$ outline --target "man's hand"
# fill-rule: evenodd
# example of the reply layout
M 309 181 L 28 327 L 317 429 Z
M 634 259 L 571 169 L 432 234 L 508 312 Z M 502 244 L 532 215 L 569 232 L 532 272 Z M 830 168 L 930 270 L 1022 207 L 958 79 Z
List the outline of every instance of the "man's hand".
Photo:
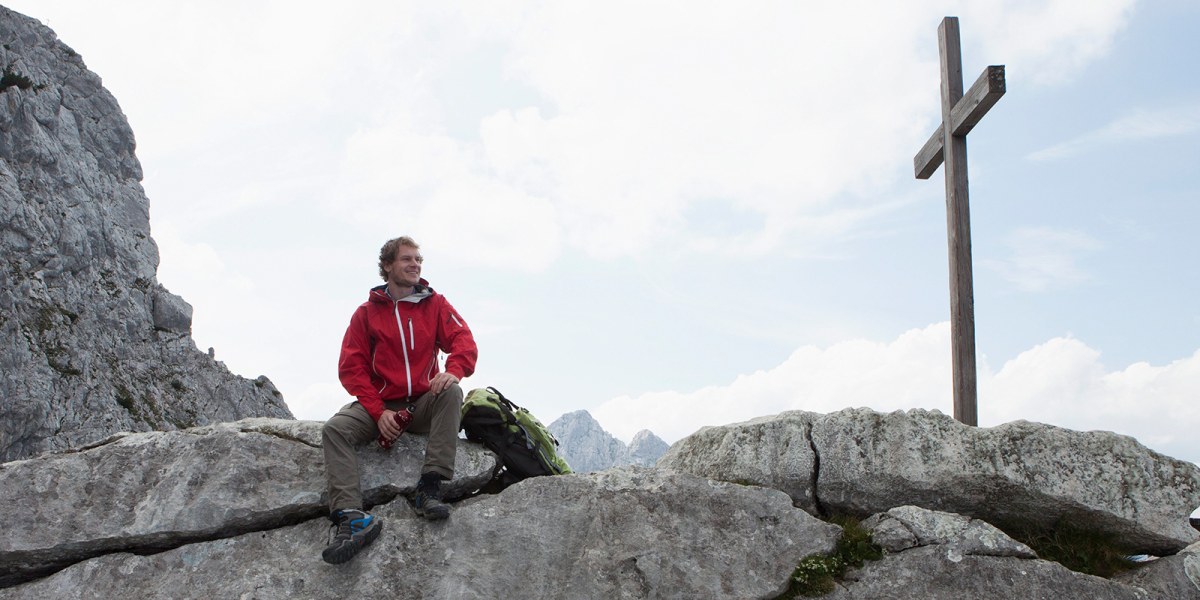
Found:
M 452 385 L 460 382 L 459 378 L 447 372 L 441 372 L 434 376 L 430 381 L 432 393 L 439 394 Z
M 395 440 L 402 433 L 402 429 L 397 425 L 395 417 L 395 411 L 386 408 L 377 422 L 377 424 L 381 437 L 390 442 Z

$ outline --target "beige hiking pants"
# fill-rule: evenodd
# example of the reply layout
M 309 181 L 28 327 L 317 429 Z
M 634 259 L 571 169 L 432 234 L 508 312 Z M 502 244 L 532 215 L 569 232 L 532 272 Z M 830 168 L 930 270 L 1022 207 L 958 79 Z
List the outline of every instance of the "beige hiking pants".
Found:
M 342 509 L 363 509 L 357 447 L 377 439 L 380 431 L 363 406 L 356 401 L 345 406 L 324 424 L 322 439 L 331 514 Z M 422 473 L 435 472 L 448 479 L 453 477 L 463 393 L 459 385 L 453 384 L 440 394 L 427 393 L 412 403 L 414 418 L 405 432 L 429 434 Z M 403 401 L 389 401 L 384 403 L 388 409 L 398 410 L 411 404 Z

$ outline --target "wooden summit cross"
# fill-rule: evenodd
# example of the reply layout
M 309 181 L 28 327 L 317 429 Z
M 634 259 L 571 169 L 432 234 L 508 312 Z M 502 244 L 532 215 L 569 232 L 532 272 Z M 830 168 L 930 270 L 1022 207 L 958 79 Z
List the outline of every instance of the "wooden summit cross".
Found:
M 954 402 L 954 419 L 972 426 L 977 425 L 977 401 L 972 268 L 969 213 L 966 135 L 1005 92 L 1004 66 L 989 66 L 967 92 L 963 94 L 960 34 L 957 17 L 945 17 L 938 29 L 941 70 L 941 124 L 914 158 L 915 178 L 927 180 L 944 160 L 946 195 L 951 307 Z

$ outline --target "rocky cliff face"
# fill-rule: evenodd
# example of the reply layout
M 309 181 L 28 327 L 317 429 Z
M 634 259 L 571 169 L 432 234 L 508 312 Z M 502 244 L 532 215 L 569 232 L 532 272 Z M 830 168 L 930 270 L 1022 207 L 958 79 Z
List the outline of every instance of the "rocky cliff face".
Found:
M 134 137 L 117 103 L 76 53 L 38 22 L 0 7 L 0 257 L 0 399 L 5 411 L 0 426 L 0 460 L 11 460 L 88 443 L 122 430 L 175 429 L 251 416 L 291 417 L 281 396 L 266 377 L 251 381 L 230 374 L 224 366 L 198 350 L 190 336 L 191 306 L 156 283 L 157 248 L 149 233 L 148 201 L 140 184 L 142 172 L 134 153 Z
M 667 451 L 668 445 L 649 430 L 643 430 L 637 433 L 628 447 L 609 433 L 584 409 L 565 414 L 547 426 L 560 444 L 560 453 L 575 472 L 584 473 L 598 471 L 617 466 L 631 465 L 652 466 Z
M 496 472 L 497 459 L 479 445 L 460 439 L 454 479 L 447 483 L 456 500 L 449 520 L 430 523 L 416 516 L 408 504 L 422 461 L 425 438 L 407 434 L 389 451 L 370 444 L 360 450 L 366 497 L 385 524 L 378 540 L 347 565 L 326 565 L 318 557 L 328 538 L 319 422 L 257 419 L 181 431 L 125 434 L 93 447 L 0 465 L 0 505 L 21 508 L 0 513 L 0 600 L 58 598 L 307 598 L 386 597 L 446 599 L 477 598 L 776 598 L 787 592 L 799 565 L 833 552 L 843 532 L 817 515 L 848 507 L 862 496 L 863 524 L 884 555 L 849 570 L 826 596 L 835 599 L 1084 598 L 1099 600 L 1200 599 L 1200 533 L 1181 525 L 1200 500 L 1200 468 L 1156 454 L 1118 434 L 1075 432 L 1029 423 L 986 430 L 966 427 L 945 416 L 921 411 L 887 414 L 851 409 L 827 415 L 790 413 L 702 431 L 677 443 L 655 468 L 625 466 L 600 472 L 528 479 L 493 494 L 472 495 Z M 1047 560 L 988 521 L 1000 506 L 1007 524 L 1018 527 L 1084 518 L 1089 527 L 1117 534 L 1131 550 L 1156 548 L 1164 556 L 1111 580 L 1079 573 Z M 990 468 L 941 463 L 948 449 L 997 458 Z M 880 471 L 904 473 L 913 483 L 879 479 Z M 979 504 L 976 494 L 999 485 L 1006 490 Z M 831 442 L 824 432 L 842 432 L 848 443 Z M 934 436 L 932 441 L 907 437 L 917 431 Z M 845 463 L 826 477 L 828 462 Z M 945 473 L 938 477 L 915 477 L 921 471 Z M 877 491 L 891 485 L 891 500 Z

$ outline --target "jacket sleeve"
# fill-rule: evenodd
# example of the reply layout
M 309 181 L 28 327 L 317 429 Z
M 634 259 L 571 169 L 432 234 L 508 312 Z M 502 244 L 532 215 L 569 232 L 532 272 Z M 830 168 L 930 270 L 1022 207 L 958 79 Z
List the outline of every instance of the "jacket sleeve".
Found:
M 384 407 L 382 400 L 371 382 L 371 346 L 366 307 L 360 307 L 354 314 L 343 339 L 338 367 L 340 381 L 349 394 L 355 396 L 371 417 L 377 421 L 383 413 Z
M 474 373 L 478 354 L 478 350 L 472 332 L 464 319 L 457 312 L 449 302 L 443 296 L 438 318 L 438 348 L 448 354 L 445 364 L 445 371 L 454 375 L 461 380 Z

